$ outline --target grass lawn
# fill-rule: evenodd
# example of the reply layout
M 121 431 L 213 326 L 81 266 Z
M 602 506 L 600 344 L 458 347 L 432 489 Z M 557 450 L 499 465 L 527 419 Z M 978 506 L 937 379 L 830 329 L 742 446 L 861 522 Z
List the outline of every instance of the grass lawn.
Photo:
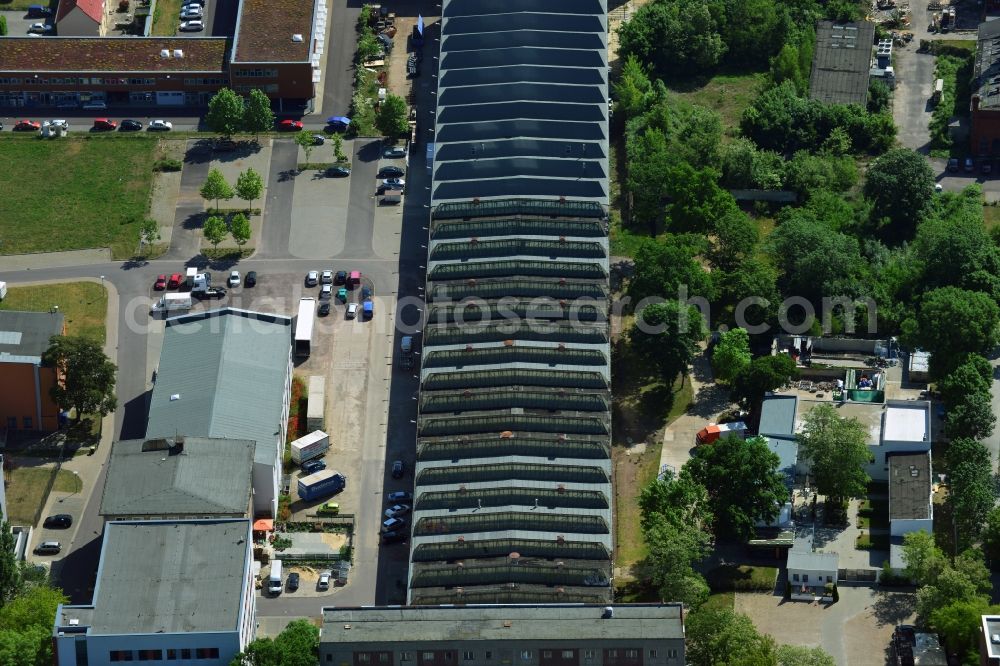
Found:
M 713 592 L 738 591 L 772 591 L 775 585 L 778 569 L 773 567 L 741 565 L 723 565 L 707 572 L 706 579 Z
M 157 139 L 134 137 L 75 137 L 44 141 L 25 137 L 0 140 L 0 193 L 0 253 L 13 254 L 101 247 L 111 247 L 114 258 L 128 258 L 136 251 L 138 243 L 138 226 L 147 214 L 153 177 L 152 167 L 157 151 Z M 37 188 L 25 186 L 26 174 L 47 174 L 47 186 L 42 194 Z
M 151 30 L 151 36 L 175 36 L 180 21 L 179 17 L 182 4 L 182 0 L 157 0 Z
M 880 534 L 872 535 L 866 531 L 857 537 L 855 547 L 859 550 L 889 550 L 889 534 Z
M 983 207 L 984 213 L 984 223 L 988 231 L 1000 224 L 1000 206 L 995 206 L 987 205 Z
M 700 610 L 733 610 L 735 602 L 735 592 L 729 591 L 725 592 L 714 593 L 710 595 L 700 608 Z
M 106 336 L 105 324 L 107 307 L 107 292 L 100 284 L 88 282 L 69 283 L 18 287 L 9 286 L 7 296 L 0 304 L 0 310 L 46 312 L 54 305 L 58 305 L 60 311 L 65 317 L 67 334 L 85 336 L 103 344 Z
M 82 489 L 82 483 L 78 476 L 66 470 L 61 470 L 56 474 L 56 468 L 30 468 L 22 467 L 6 473 L 7 501 L 9 519 L 12 524 L 33 525 L 37 523 L 48 493 L 50 483 L 52 491 L 69 493 L 78 492 Z
M 57 7 L 57 3 L 48 3 L 41 0 L 0 0 L 0 11 L 25 11 L 30 5 L 39 4 L 50 7 L 54 14 Z M 38 20 L 42 19 L 34 19 Z
M 671 86 L 671 91 L 690 102 L 714 110 L 720 114 L 724 133 L 723 142 L 737 136 L 737 129 L 743 112 L 755 98 L 758 89 L 767 78 L 766 72 L 742 72 L 740 73 L 720 73 L 708 79 L 699 79 Z

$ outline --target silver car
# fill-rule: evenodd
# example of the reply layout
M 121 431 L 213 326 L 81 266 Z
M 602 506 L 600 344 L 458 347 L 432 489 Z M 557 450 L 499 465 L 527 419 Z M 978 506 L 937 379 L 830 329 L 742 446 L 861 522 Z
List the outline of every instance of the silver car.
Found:
M 305 280 L 306 286 L 316 286 L 319 281 L 319 273 L 316 271 L 308 271 L 307 275 Z

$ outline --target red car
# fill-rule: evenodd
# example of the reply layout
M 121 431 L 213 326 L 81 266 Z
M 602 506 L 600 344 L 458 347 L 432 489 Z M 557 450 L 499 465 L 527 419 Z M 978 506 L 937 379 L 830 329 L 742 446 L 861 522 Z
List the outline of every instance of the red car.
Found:
M 154 290 L 162 290 L 166 289 L 167 279 L 166 275 L 160 274 L 157 278 L 154 284 Z
M 180 274 L 175 273 L 170 276 L 167 286 L 170 289 L 174 289 L 178 287 L 185 278 Z
M 278 129 L 281 131 L 300 131 L 303 127 L 303 123 L 299 121 L 287 119 L 285 120 L 281 120 L 278 124 Z
M 114 131 L 117 127 L 117 123 L 113 121 L 106 118 L 98 118 L 94 120 L 93 127 L 94 131 Z
M 29 120 L 23 120 L 16 123 L 13 128 L 13 131 L 35 131 L 40 129 L 42 125 L 38 122 Z

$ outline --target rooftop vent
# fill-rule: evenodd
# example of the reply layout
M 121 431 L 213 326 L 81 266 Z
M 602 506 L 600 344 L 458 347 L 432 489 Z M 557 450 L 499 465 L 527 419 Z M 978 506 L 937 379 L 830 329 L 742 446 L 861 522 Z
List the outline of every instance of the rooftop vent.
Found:
M 602 615 L 602 619 L 612 619 L 614 616 L 614 609 L 610 606 L 605 606 Z
M 292 34 L 291 38 L 293 42 L 298 43 L 302 43 L 303 41 L 303 35 L 298 33 L 294 33 L 296 34 Z
M 184 53 L 182 49 L 174 49 L 173 52 L 173 57 L 176 58 L 182 58 L 184 57 Z
M 168 49 L 161 49 L 160 54 L 161 58 L 169 58 L 170 56 L 170 50 Z

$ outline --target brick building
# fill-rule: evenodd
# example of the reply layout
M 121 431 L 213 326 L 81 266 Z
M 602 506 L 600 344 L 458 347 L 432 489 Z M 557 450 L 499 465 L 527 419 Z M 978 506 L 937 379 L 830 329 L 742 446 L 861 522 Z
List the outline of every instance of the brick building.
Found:
M 51 431 L 58 429 L 59 409 L 48 393 L 58 380 L 57 369 L 42 365 L 41 356 L 49 346 L 51 336 L 64 334 L 64 316 L 58 312 L 47 313 L 0 311 L 0 428 L 9 432 L 18 430 Z
M 1000 155 L 1000 21 L 989 21 L 981 24 L 979 29 L 972 87 L 971 110 L 971 132 L 970 145 L 973 153 L 980 156 L 993 156 Z

